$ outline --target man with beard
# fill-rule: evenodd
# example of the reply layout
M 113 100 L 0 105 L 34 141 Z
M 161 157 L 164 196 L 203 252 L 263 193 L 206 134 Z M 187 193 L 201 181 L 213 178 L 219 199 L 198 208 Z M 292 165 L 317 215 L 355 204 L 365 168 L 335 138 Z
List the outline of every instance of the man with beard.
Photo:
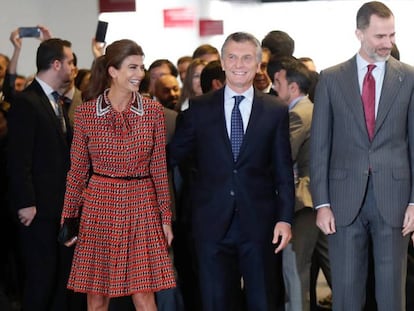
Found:
M 169 74 L 173 75 L 174 77 L 178 77 L 178 71 L 174 64 L 170 61 L 167 59 L 158 59 L 153 62 L 150 65 L 148 69 L 149 75 L 149 90 L 150 97 L 156 99 L 155 96 L 155 83 L 161 76 Z
M 178 81 L 176 77 L 170 74 L 164 74 L 155 81 L 154 94 L 157 100 L 166 108 L 173 110 L 175 110 L 180 96 L 180 87 Z
M 314 206 L 317 211 L 317 225 L 328 237 L 332 277 L 334 310 L 362 310 L 366 299 L 366 283 L 368 267 L 368 246 L 371 240 L 374 262 L 376 299 L 379 311 L 388 310 L 405 310 L 405 287 L 407 248 L 410 235 L 414 228 L 414 132 L 414 68 L 398 61 L 390 55 L 395 38 L 394 16 L 390 9 L 381 2 L 374 1 L 363 4 L 357 13 L 356 24 L 356 35 L 361 44 L 358 53 L 348 61 L 322 71 L 316 92 L 311 134 L 311 189 Z
M 66 183 L 66 175 L 70 165 L 69 153 L 72 136 L 72 130 L 68 119 L 61 107 L 61 101 L 57 92 L 66 89 L 70 83 L 73 66 L 73 55 L 70 42 L 56 38 L 43 41 L 38 48 L 36 57 L 37 73 L 32 83 L 22 92 L 16 95 L 8 116 L 8 167 L 10 200 L 19 222 L 19 235 L 23 257 L 25 277 L 23 305 L 23 310 L 66 310 L 70 307 L 66 285 L 70 267 L 72 249 L 59 245 L 57 241 Z

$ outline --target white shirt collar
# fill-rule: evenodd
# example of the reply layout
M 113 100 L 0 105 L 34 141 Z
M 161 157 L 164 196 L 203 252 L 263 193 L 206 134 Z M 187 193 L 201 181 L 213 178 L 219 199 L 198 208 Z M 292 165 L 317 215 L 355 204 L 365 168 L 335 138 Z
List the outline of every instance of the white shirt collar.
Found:
M 366 67 L 370 64 L 372 64 L 363 59 L 362 57 L 358 52 L 356 55 L 356 59 L 358 71 L 362 70 L 366 71 Z M 378 68 L 379 69 L 383 71 L 385 67 L 385 61 L 381 61 L 379 62 L 375 62 L 376 67 L 374 70 Z
M 44 92 L 48 97 L 54 101 L 54 97 L 51 95 L 55 90 L 49 85 L 38 77 L 36 76 L 35 78 L 36 80 L 39 84 Z
M 236 95 L 241 95 L 245 96 L 245 99 L 252 103 L 253 102 L 254 90 L 253 85 L 248 89 L 244 92 L 240 94 L 233 91 L 230 87 L 226 85 L 225 87 L 224 94 L 225 101 L 230 99 L 231 98 Z

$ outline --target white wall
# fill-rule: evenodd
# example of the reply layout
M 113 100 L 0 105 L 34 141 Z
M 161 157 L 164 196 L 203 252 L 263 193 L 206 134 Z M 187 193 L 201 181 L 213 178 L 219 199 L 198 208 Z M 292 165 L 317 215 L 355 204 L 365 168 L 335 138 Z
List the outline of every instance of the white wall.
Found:
M 91 46 L 91 39 L 94 34 L 98 17 L 98 2 L 94 0 L 0 0 L 1 13 L 0 24 L 0 52 L 5 54 L 11 56 L 12 52 L 12 45 L 9 39 L 11 31 L 21 26 L 35 26 L 39 24 L 47 26 L 55 37 L 59 37 L 71 41 L 74 50 L 79 58 L 78 65 L 82 67 L 89 67 L 92 61 Z M 32 38 L 25 38 L 23 42 L 23 46 L 21 55 L 18 66 L 18 72 L 27 75 L 36 72 L 35 59 L 36 50 L 40 41 Z
M 219 49 L 227 35 L 235 31 L 247 31 L 253 34 L 260 40 L 271 30 L 283 30 L 289 33 L 296 41 L 295 57 L 308 56 L 314 59 L 319 70 L 349 58 L 357 51 L 359 44 L 354 34 L 356 12 L 365 1 L 353 0 L 268 3 L 264 4 L 245 0 L 239 3 L 214 0 L 137 0 L 137 11 L 133 13 L 108 13 L 100 15 L 101 19 L 109 22 L 107 37 L 108 43 L 121 38 L 129 38 L 137 41 L 143 48 L 146 55 L 145 63 L 147 67 L 156 58 L 168 58 L 174 62 L 182 55 L 191 54 L 200 43 L 211 43 Z M 11 31 L 19 26 L 29 26 L 39 24 L 45 24 L 50 28 L 55 36 L 70 40 L 79 59 L 79 67 L 88 67 L 92 60 L 90 45 L 91 39 L 95 32 L 96 22 L 98 18 L 98 8 L 97 1 L 73 0 L 69 1 L 59 0 L 1 0 L 2 16 L 0 20 L 0 52 L 10 55 L 12 50 L 9 35 Z M 163 28 L 163 9 L 189 6 L 194 9 L 197 18 L 224 19 L 224 35 L 199 38 L 197 24 L 192 28 Z M 414 41 L 412 41 L 414 1 L 406 0 L 384 0 L 394 13 L 396 20 L 397 43 L 400 50 L 402 60 L 414 65 Z M 25 75 L 35 72 L 35 51 L 39 41 L 25 38 L 23 51 L 19 65 L 19 71 Z

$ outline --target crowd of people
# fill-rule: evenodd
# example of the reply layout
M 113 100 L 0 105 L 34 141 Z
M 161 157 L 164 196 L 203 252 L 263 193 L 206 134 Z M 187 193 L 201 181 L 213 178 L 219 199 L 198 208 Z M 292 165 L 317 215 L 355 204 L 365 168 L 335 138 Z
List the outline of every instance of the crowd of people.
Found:
M 227 36 L 220 50 L 208 44 L 201 45 L 174 63 L 167 58 L 155 60 L 145 69 L 143 47 L 130 39 L 120 39 L 106 46 L 92 40 L 93 65 L 80 69 L 70 41 L 54 37 L 47 27 L 39 26 L 41 42 L 36 52 L 37 71 L 31 78 L 18 75 L 18 60 L 24 41 L 17 28 L 11 32 L 10 41 L 14 49 L 10 58 L 0 53 L 1 103 L 0 107 L 1 225 L 4 241 L 0 278 L 0 310 L 60 310 L 260 311 L 373 310 L 414 310 L 411 294 L 414 283 L 413 231 L 414 223 L 414 68 L 401 62 L 395 42 L 394 15 L 384 3 L 373 1 L 362 4 L 356 15 L 356 35 L 361 47 L 349 60 L 318 73 L 311 57 L 294 57 L 294 40 L 283 30 L 271 30 L 261 41 L 248 32 L 235 32 Z M 316 297 L 318 272 L 322 270 L 332 293 L 320 303 Z

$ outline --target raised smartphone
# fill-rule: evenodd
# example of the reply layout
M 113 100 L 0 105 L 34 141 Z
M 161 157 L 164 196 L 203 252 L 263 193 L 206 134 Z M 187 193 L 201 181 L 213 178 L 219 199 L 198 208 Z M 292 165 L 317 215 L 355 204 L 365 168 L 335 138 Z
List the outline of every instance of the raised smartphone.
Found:
M 40 35 L 41 33 L 39 28 L 37 27 L 19 27 L 19 37 L 23 38 L 24 37 L 40 37 Z
M 106 34 L 108 25 L 108 22 L 100 21 L 98 21 L 95 37 L 96 42 L 99 42 L 104 43 L 105 41 Z

